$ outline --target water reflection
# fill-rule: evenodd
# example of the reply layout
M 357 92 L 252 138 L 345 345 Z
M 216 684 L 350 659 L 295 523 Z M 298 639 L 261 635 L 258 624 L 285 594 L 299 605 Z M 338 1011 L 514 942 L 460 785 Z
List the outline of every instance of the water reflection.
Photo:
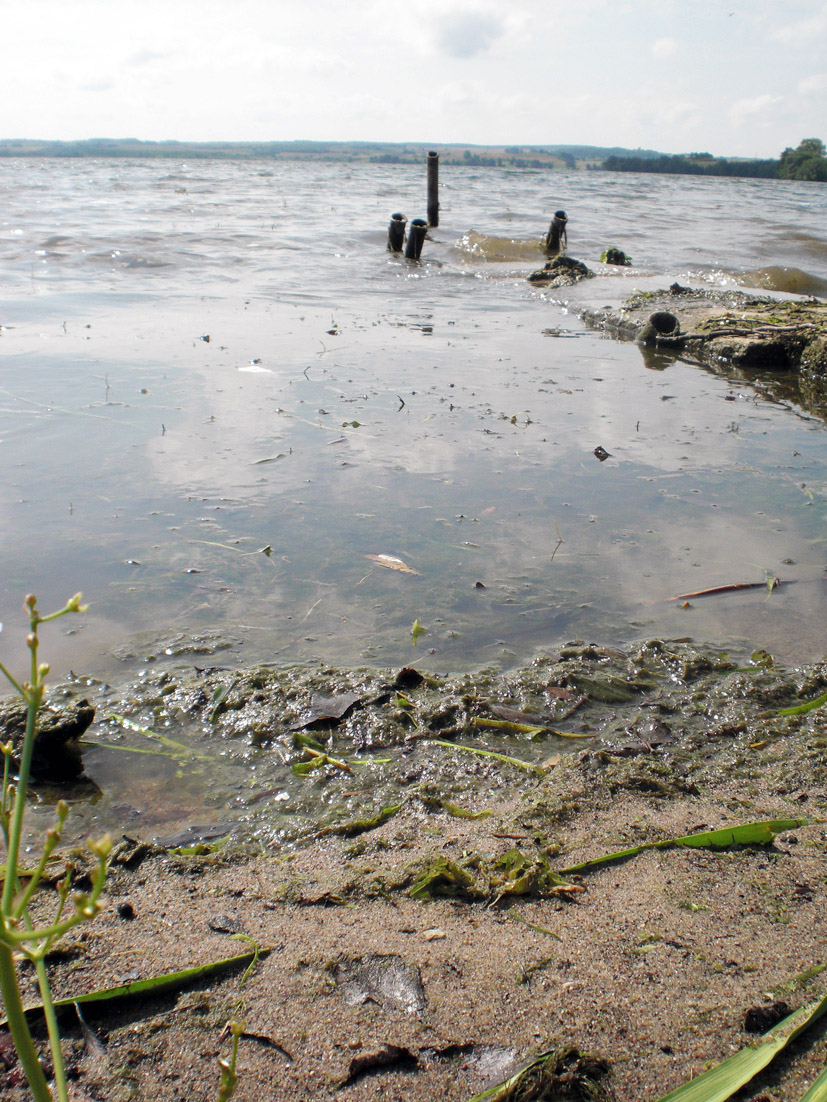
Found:
M 186 167 L 159 176 L 159 166 L 101 164 L 67 168 L 60 219 L 42 205 L 61 186 L 36 169 L 26 186 L 41 205 L 17 209 L 0 257 L 12 294 L 4 322 L 0 434 L 5 476 L 0 491 L 4 657 L 8 654 L 20 595 L 34 586 L 44 605 L 82 587 L 94 606 L 83 627 L 53 644 L 54 666 L 109 672 L 146 654 L 163 656 L 169 634 L 216 632 L 227 641 L 226 662 L 279 658 L 393 665 L 413 660 L 440 669 L 523 660 L 555 638 L 583 634 L 609 642 L 675 631 L 722 642 L 741 637 L 791 658 L 823 651 L 818 617 L 824 600 L 825 437 L 822 424 L 801 418 L 794 393 L 764 389 L 788 409 L 759 400 L 753 386 L 586 332 L 566 304 L 615 302 L 648 281 L 642 270 L 655 249 L 664 263 L 658 285 L 691 260 L 716 280 L 725 255 L 752 272 L 766 265 L 757 254 L 743 255 L 739 224 L 721 223 L 721 183 L 623 180 L 561 178 L 573 253 L 598 253 L 619 234 L 641 269 L 610 271 L 553 299 L 527 284 L 550 199 L 541 177 L 502 177 L 492 212 L 490 177 L 461 172 L 446 184 L 445 221 L 417 266 L 386 255 L 383 236 L 389 208 L 417 211 L 419 177 L 369 168 L 358 179 L 360 213 L 333 248 L 319 246 L 318 231 L 343 206 L 341 169 L 314 165 L 299 177 L 278 165 L 264 178 L 230 165 Z M 794 212 L 811 254 L 814 240 L 800 190 L 751 184 L 726 182 L 744 210 L 786 225 Z M 743 594 L 679 610 L 666 597 L 712 584 L 761 579 L 767 571 L 799 584 L 771 595 Z M 687 204 L 714 235 L 701 258 L 684 232 Z M 399 555 L 420 573 L 409 577 L 376 566 L 368 554 Z M 417 618 L 429 631 L 414 649 L 410 627 Z M 641 203 L 650 211 L 646 237 L 639 240 Z M 775 260 L 793 267 L 800 241 Z M 612 454 L 602 465 L 593 454 L 599 445 Z

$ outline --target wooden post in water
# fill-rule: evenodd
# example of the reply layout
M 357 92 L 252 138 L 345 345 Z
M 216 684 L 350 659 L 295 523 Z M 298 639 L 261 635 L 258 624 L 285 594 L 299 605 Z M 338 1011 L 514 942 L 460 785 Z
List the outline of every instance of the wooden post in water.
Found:
M 428 228 L 428 224 L 425 220 L 417 218 L 412 220 L 409 226 L 405 255 L 409 259 L 419 259 L 424 241 Z
M 547 252 L 552 255 L 558 255 L 561 251 L 565 251 L 567 244 L 567 235 L 566 231 L 567 219 L 565 211 L 559 210 L 554 213 L 546 238 L 545 247 Z
M 432 227 L 437 227 L 439 223 L 439 202 L 438 198 L 439 182 L 439 154 L 435 151 L 429 151 L 427 155 L 427 216 L 428 224 Z
M 400 213 L 392 214 L 388 229 L 388 240 L 387 247 L 389 251 L 396 252 L 401 252 L 403 249 L 405 234 L 405 228 L 407 220 L 404 214 Z

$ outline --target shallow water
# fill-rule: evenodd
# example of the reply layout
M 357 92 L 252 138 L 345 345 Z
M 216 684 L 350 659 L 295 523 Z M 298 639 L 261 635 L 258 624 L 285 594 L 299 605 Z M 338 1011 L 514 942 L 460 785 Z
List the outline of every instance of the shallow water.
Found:
M 441 220 L 417 265 L 385 252 L 386 224 L 393 210 L 417 217 L 425 206 L 425 173 L 410 167 L 324 164 L 0 161 L 0 460 L 0 620 L 0 659 L 18 671 L 23 663 L 21 597 L 34 589 L 44 611 L 80 588 L 92 606 L 84 619 L 43 629 L 43 651 L 58 676 L 72 669 L 120 683 L 157 663 L 228 667 L 254 662 L 418 667 L 442 672 L 519 664 L 568 637 L 618 644 L 653 636 L 688 637 L 745 654 L 759 646 L 792 663 L 825 654 L 827 443 L 824 424 L 793 405 L 764 401 L 750 385 L 600 337 L 575 319 L 574 307 L 618 302 L 637 287 L 746 285 L 824 294 L 827 289 L 827 229 L 818 185 L 459 168 L 442 171 Z M 120 752 L 92 751 L 89 772 L 104 788 L 99 821 L 189 821 L 225 805 L 234 784 L 253 788 L 245 749 L 236 744 L 208 777 L 162 758 L 136 773 Z M 538 244 L 553 209 L 569 214 L 569 249 L 599 276 L 563 292 L 543 292 L 524 278 L 544 261 Z M 670 597 L 714 586 L 769 578 L 790 584 L 681 602 Z M 596 258 L 611 244 L 633 256 L 631 269 L 604 268 Z M 381 565 L 376 555 L 400 560 L 410 572 Z
M 416 216 L 424 203 L 424 174 L 410 167 L 321 164 L 0 161 L 0 277 L 3 281 L 0 389 L 3 657 L 14 655 L 20 595 L 34 588 L 44 607 L 81 588 L 93 606 L 84 621 L 48 644 L 55 666 L 105 673 L 177 650 L 185 636 L 207 633 L 224 647 L 221 662 L 299 660 L 390 665 L 414 660 L 442 671 L 491 661 L 516 664 L 555 639 L 578 636 L 617 642 L 661 633 L 764 646 L 792 660 L 822 652 L 826 439 L 822 423 L 756 399 L 751 390 L 679 362 L 648 370 L 638 349 L 590 334 L 566 309 L 566 300 L 601 304 L 667 281 L 827 288 L 827 242 L 819 187 L 801 184 L 461 168 L 443 171 L 441 224 L 416 265 L 385 253 L 385 226 L 392 209 Z M 569 249 L 600 275 L 554 299 L 524 280 L 543 260 L 537 244 L 552 209 L 569 212 Z M 700 601 L 689 611 L 667 598 L 714 585 L 763 579 L 768 574 L 796 585 Z M 609 243 L 623 247 L 636 261 L 632 270 L 606 269 L 595 260 Z M 400 558 L 416 575 L 383 568 L 367 555 Z M 414 649 L 413 620 L 427 629 Z M 598 444 L 612 454 L 603 464 L 592 453 Z

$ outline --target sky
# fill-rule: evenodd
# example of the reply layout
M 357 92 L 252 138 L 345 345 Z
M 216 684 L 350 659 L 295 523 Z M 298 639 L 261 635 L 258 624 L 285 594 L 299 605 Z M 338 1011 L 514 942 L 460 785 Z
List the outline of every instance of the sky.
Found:
M 654 149 L 669 153 L 708 151 L 716 155 L 773 157 L 810 136 L 827 141 L 827 0 L 412 0 L 0 0 L 3 52 L 0 70 L 0 138 L 76 139 L 93 137 L 233 141 L 295 139 L 515 145 L 580 144 Z

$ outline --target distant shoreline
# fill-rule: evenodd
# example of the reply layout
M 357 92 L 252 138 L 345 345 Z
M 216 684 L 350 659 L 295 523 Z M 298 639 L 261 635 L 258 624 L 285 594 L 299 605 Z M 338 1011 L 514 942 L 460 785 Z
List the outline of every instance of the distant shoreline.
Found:
M 437 150 L 443 163 L 493 167 L 537 168 L 599 168 L 608 156 L 632 156 L 656 159 L 662 154 L 649 150 L 573 145 L 524 146 L 485 146 L 465 144 L 431 145 L 423 143 L 353 142 L 317 141 L 225 142 L 140 141 L 136 139 L 89 139 L 73 141 L 2 139 L 0 143 L 0 157 L 84 158 L 225 159 L 229 160 L 270 159 L 290 160 L 316 159 L 381 163 L 419 164 L 431 149 Z
M 556 171 L 577 170 L 782 179 L 827 180 L 827 163 L 822 142 L 807 138 L 796 150 L 786 149 L 779 159 L 716 157 L 707 152 L 670 155 L 653 150 L 581 145 L 525 145 L 489 146 L 454 143 L 435 146 L 444 165 Z M 100 138 L 71 141 L 28 139 L 0 139 L 0 158 L 75 159 L 237 160 L 325 161 L 341 163 L 422 164 L 433 146 L 423 143 L 318 141 L 218 142 L 142 141 L 133 138 L 119 139 Z

